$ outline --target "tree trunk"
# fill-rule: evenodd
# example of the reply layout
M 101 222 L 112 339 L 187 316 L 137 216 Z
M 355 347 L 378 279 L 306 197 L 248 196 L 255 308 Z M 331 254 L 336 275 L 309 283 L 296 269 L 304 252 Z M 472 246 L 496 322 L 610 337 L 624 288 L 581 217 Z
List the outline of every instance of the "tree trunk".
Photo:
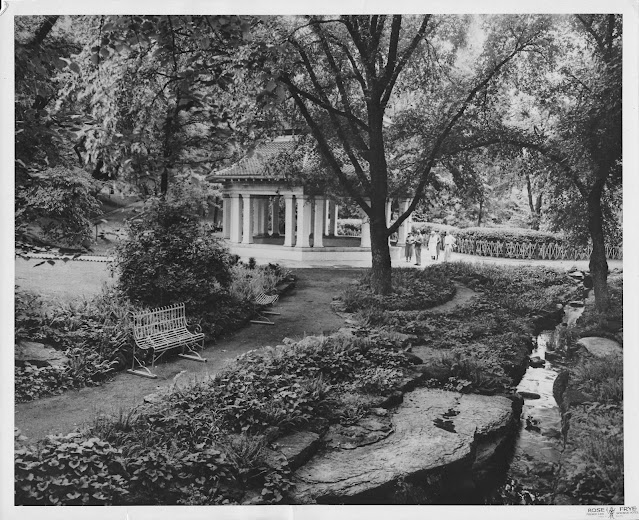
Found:
M 372 259 L 371 282 L 371 287 L 375 293 L 384 295 L 390 293 L 392 289 L 391 268 L 391 261 L 388 237 L 386 231 L 385 215 L 383 210 L 381 216 L 377 216 L 371 219 L 370 225 L 371 237 L 371 253 Z
M 593 249 L 590 259 L 589 266 L 593 282 L 596 305 L 596 309 L 600 312 L 607 312 L 609 304 L 609 293 L 607 284 L 608 266 L 606 257 L 603 227 L 603 216 L 601 206 L 601 190 L 593 190 L 589 195 L 587 202 L 588 208 L 588 223 Z
M 478 219 L 477 223 L 477 227 L 481 227 L 482 216 L 483 212 L 483 200 L 480 200 L 479 204 Z

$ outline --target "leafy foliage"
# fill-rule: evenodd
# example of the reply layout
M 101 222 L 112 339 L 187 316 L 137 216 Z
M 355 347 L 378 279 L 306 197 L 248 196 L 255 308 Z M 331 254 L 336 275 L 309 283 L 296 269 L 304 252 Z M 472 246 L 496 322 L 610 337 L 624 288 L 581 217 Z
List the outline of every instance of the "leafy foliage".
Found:
M 219 304 L 218 297 L 226 291 L 231 283 L 230 262 L 227 251 L 219 241 L 201 227 L 193 207 L 189 201 L 167 201 L 155 200 L 140 218 L 129 223 L 128 240 L 118 245 L 116 257 L 116 268 L 119 274 L 119 287 L 132 301 L 154 307 L 183 301 L 189 310 L 202 310 L 205 306 L 213 308 Z
M 25 233 L 29 227 L 36 227 L 45 238 L 69 245 L 77 245 L 90 239 L 92 231 L 91 218 L 99 214 L 99 205 L 95 195 L 98 189 L 90 175 L 80 169 L 57 166 L 29 176 L 29 181 L 17 187 L 15 200 L 16 204 L 15 220 L 16 224 L 16 235 L 19 237 Z
M 393 281 L 394 291 L 389 295 L 383 296 L 374 294 L 370 285 L 370 273 L 364 275 L 358 285 L 350 287 L 343 292 L 342 297 L 346 310 L 352 312 L 373 308 L 386 311 L 401 310 L 405 311 L 426 309 L 437 305 L 451 299 L 455 293 L 455 285 L 438 271 L 423 271 L 405 268 L 405 269 L 393 269 Z

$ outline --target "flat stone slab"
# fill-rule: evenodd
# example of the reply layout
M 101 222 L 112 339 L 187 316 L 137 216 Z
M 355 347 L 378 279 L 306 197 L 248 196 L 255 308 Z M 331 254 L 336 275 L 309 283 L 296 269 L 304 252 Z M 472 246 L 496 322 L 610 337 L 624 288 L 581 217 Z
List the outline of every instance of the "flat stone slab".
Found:
M 276 452 L 284 456 L 288 463 L 290 468 L 294 470 L 304 463 L 314 454 L 318 447 L 320 442 L 320 436 L 313 432 L 303 431 L 293 433 L 283 437 L 278 438 L 273 444 Z M 267 454 L 267 460 L 275 460 L 272 454 Z
M 403 403 L 391 417 L 393 432 L 375 443 L 347 449 L 335 448 L 320 452 L 294 473 L 295 490 L 290 494 L 294 503 L 304 504 L 322 502 L 346 502 L 361 495 L 367 495 L 400 479 L 419 473 L 437 472 L 448 466 L 461 463 L 472 465 L 477 439 L 505 430 L 513 424 L 514 418 L 512 400 L 501 396 L 466 395 L 435 389 L 420 388 L 405 395 Z
M 623 357 L 623 350 L 618 342 L 607 338 L 599 337 L 586 337 L 580 339 L 577 343 L 585 348 L 593 355 L 600 358 L 611 356 Z
M 26 363 L 39 367 L 44 367 L 48 366 L 57 367 L 61 367 L 67 365 L 69 360 L 63 353 L 50 347 L 48 347 L 41 343 L 29 341 L 20 341 L 15 347 L 15 362 L 17 366 L 22 366 Z

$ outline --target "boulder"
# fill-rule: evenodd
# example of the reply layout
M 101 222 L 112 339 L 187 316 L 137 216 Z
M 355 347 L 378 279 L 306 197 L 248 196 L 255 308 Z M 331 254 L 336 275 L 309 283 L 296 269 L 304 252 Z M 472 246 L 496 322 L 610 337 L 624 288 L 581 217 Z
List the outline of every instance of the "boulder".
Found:
M 298 504 L 321 503 L 383 503 L 388 499 L 383 495 L 399 481 L 419 475 L 421 481 L 426 481 L 429 475 L 436 476 L 448 470 L 471 470 L 479 447 L 483 440 L 491 439 L 491 446 L 499 434 L 505 435 L 516 422 L 512 401 L 506 397 L 463 394 L 435 389 L 420 388 L 404 396 L 404 402 L 391 417 L 393 431 L 387 436 L 373 443 L 356 447 L 333 447 L 317 453 L 310 461 L 295 472 L 293 479 L 295 486 L 291 493 L 291 501 Z M 453 426 L 445 429 L 440 423 L 449 423 Z
M 39 367 L 45 367 L 49 366 L 56 367 L 61 367 L 68 365 L 69 359 L 61 352 L 52 348 L 48 347 L 41 343 L 29 341 L 19 341 L 15 347 L 15 362 L 16 366 L 22 366 L 26 363 Z
M 309 460 L 312 455 L 316 452 L 320 444 L 320 437 L 317 433 L 306 431 L 292 433 L 280 438 L 273 442 L 272 449 L 266 451 L 266 461 L 275 467 L 277 461 L 283 456 L 292 470 L 296 469 Z
M 576 343 L 583 347 L 591 354 L 596 357 L 600 358 L 613 356 L 622 357 L 624 352 L 618 342 L 607 338 L 599 337 L 586 337 L 581 339 Z
M 541 368 L 545 366 L 545 360 L 538 356 L 534 356 L 529 359 L 529 365 L 534 368 Z

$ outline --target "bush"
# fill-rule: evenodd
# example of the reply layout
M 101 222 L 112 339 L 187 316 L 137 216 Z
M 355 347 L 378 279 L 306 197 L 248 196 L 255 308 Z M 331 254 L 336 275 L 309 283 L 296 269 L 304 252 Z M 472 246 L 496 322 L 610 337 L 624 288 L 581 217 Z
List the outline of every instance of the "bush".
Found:
M 100 213 L 100 206 L 94 195 L 98 190 L 95 180 L 86 172 L 77 168 L 68 169 L 61 166 L 57 166 L 30 176 L 30 184 L 17 188 L 15 199 L 16 205 L 15 218 L 17 238 L 21 236 L 29 226 L 34 226 L 40 230 L 44 238 L 48 240 L 58 241 L 67 245 L 77 245 L 92 238 L 92 224 L 90 219 Z
M 401 311 L 422 310 L 441 304 L 451 299 L 455 293 L 455 286 L 447 277 L 441 276 L 441 272 L 435 269 L 416 270 L 405 268 L 401 268 L 392 270 L 392 281 L 393 291 L 391 295 L 382 296 L 374 294 L 370 286 L 370 270 L 361 279 L 359 285 L 349 287 L 341 294 L 341 298 L 348 312 L 354 312 L 373 309 L 384 311 L 403 310 Z
M 196 207 L 187 201 L 164 201 L 156 200 L 140 218 L 129 222 L 129 239 L 117 246 L 115 267 L 119 273 L 119 288 L 134 302 L 155 307 L 184 301 L 188 310 L 195 311 L 207 306 L 215 306 L 217 297 L 226 291 L 231 283 L 230 258 L 222 242 L 203 230 L 199 222 Z
M 337 231 L 338 235 L 345 236 L 361 236 L 361 219 L 338 219 L 337 224 Z
M 533 230 L 529 229 L 502 227 L 496 228 L 472 227 L 458 230 L 456 236 L 457 239 L 475 240 L 511 242 L 520 243 L 528 243 L 538 245 L 546 243 L 562 243 L 563 237 L 554 233 Z

